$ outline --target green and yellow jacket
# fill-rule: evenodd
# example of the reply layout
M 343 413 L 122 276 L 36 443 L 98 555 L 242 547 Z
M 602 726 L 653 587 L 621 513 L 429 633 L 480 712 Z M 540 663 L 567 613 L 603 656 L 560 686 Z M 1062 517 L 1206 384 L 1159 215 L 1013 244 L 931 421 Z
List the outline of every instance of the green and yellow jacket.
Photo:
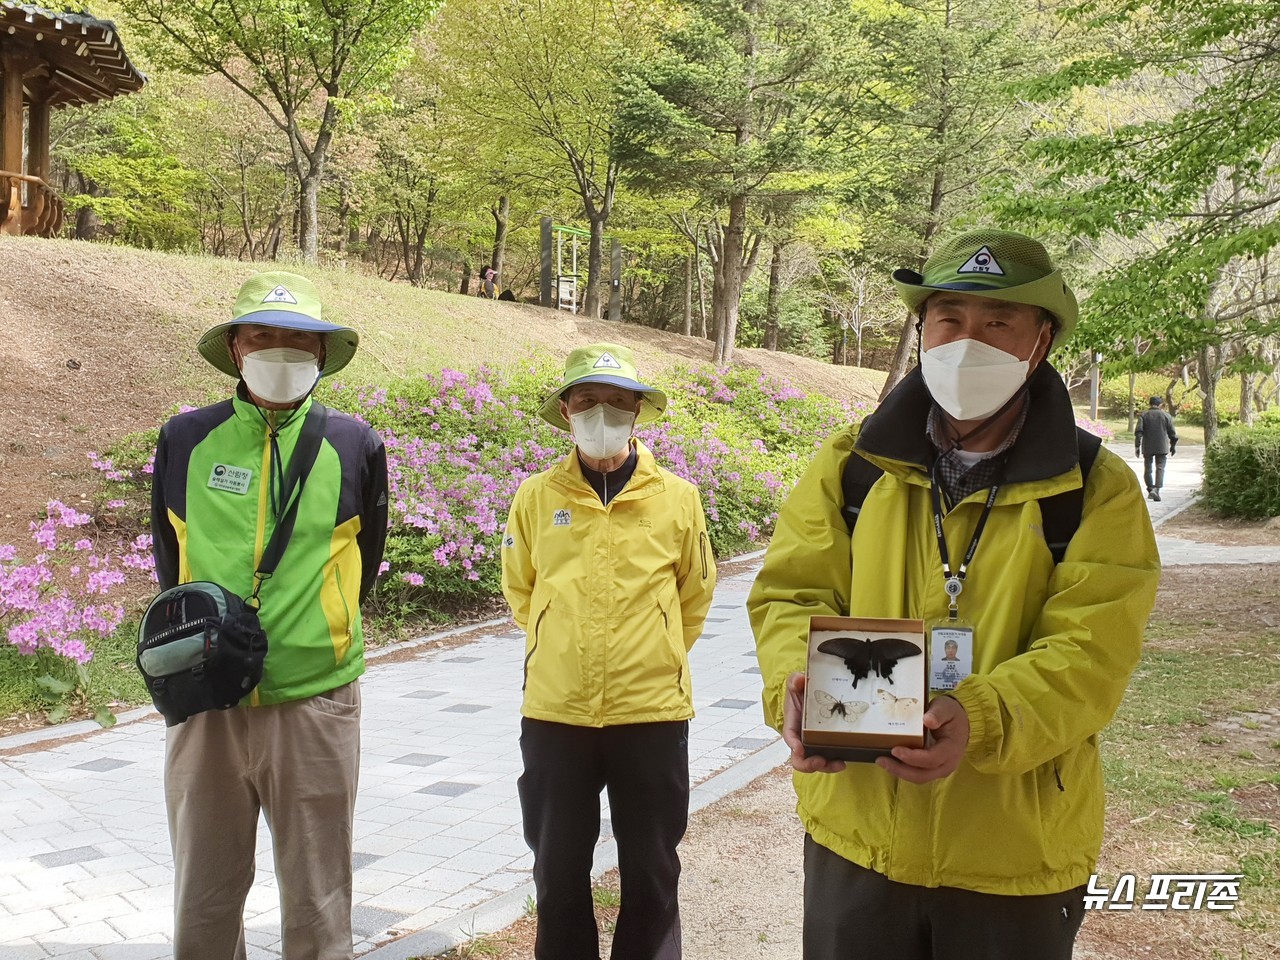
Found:
M 502 552 L 502 587 L 517 624 L 527 632 L 522 715 L 528 718 L 591 727 L 690 719 L 693 711 L 688 652 L 701 633 L 717 579 L 698 488 L 658 466 L 652 454 L 637 441 L 637 464 L 628 484 L 605 505 L 584 476 L 576 449 L 557 465 L 524 481 L 515 495 L 504 534 Z
M 1061 563 L 1055 566 L 1042 531 L 1039 500 L 1081 485 L 1074 415 L 1058 373 L 1044 363 L 1031 377 L 1028 417 L 1009 455 L 1003 482 L 960 596 L 960 615 L 975 627 L 974 672 L 951 693 L 967 710 L 971 734 L 965 759 L 952 775 L 922 786 L 902 781 L 872 764 L 850 763 L 841 774 L 795 774 L 799 816 L 814 840 L 843 857 L 898 882 L 930 887 L 949 886 L 1002 895 L 1054 894 L 1084 884 L 1093 873 L 1102 838 L 1104 802 L 1097 734 L 1112 719 L 1139 658 L 1143 629 L 1154 603 L 1160 565 L 1152 528 L 1136 477 L 1120 457 L 1101 449 L 1085 484 L 1082 519 Z M 763 676 L 765 717 L 776 729 L 782 725 L 785 680 L 791 672 L 805 670 L 809 617 L 817 615 L 937 619 L 948 615 L 942 568 L 933 528 L 928 469 L 934 455 L 924 427 L 932 401 L 918 371 L 911 374 L 860 428 L 841 431 L 826 443 L 781 510 L 777 530 L 748 601 Z M 851 537 L 841 513 L 843 467 L 850 456 L 862 456 L 885 470 L 868 494 Z M 964 554 L 989 492 L 983 489 L 953 506 L 942 522 L 953 559 Z
M 307 477 L 291 537 L 275 573 L 262 584 L 260 618 L 269 642 L 263 680 L 244 702 L 251 705 L 280 703 L 320 694 L 352 681 L 365 671 L 360 604 L 371 589 L 381 563 L 387 528 L 387 471 L 384 445 L 369 425 L 331 409 L 316 461 Z M 192 581 L 213 581 L 247 599 L 253 592 L 254 571 L 276 524 L 271 476 L 285 476 L 311 399 L 293 411 L 262 411 L 249 401 L 241 384 L 235 398 L 173 417 L 161 429 L 155 460 L 152 501 L 153 550 L 161 589 Z M 278 442 L 280 464 L 273 464 L 267 417 L 280 423 Z

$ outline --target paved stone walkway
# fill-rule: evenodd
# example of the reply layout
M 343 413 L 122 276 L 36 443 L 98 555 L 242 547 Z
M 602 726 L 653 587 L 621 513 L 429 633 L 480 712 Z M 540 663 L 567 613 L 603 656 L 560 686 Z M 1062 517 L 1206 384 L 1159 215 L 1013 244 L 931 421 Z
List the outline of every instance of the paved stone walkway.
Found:
M 355 926 L 358 952 L 374 960 L 391 960 L 443 950 L 469 932 L 500 928 L 524 911 L 531 858 L 522 838 L 515 784 L 520 768 L 517 740 L 522 636 L 509 622 L 496 621 L 481 638 L 450 650 L 426 645 L 411 659 L 373 657 L 364 684 L 363 756 L 355 829 Z M 111 731 L 78 724 L 0 740 L 0 960 L 158 960 L 172 953 L 172 866 L 161 785 L 164 729 L 150 709 L 129 711 Z M 691 653 L 697 715 L 691 726 L 691 766 L 697 807 L 743 785 L 786 756 L 775 734 L 761 723 L 758 670 L 744 604 L 753 573 L 722 579 L 703 637 Z M 251 959 L 266 960 L 280 956 L 278 904 L 270 837 L 264 826 L 259 835 L 257 877 L 245 911 Z M 1167 563 L 1280 562 L 1280 549 L 1210 547 L 1161 537 L 1160 546 Z M 1186 447 L 1170 464 L 1163 503 L 1148 503 L 1157 522 L 1188 504 L 1199 479 L 1199 450 Z M 596 859 L 599 871 L 612 865 L 611 843 L 604 839 Z

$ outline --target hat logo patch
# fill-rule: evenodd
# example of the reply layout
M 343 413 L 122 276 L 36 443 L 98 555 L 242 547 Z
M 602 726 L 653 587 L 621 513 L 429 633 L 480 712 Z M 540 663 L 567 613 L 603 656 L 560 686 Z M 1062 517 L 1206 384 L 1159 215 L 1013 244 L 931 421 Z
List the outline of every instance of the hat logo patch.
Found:
M 299 304 L 296 298 L 283 286 L 281 285 L 276 287 L 264 297 L 262 303 L 286 303 L 295 305 Z
M 593 366 L 593 369 L 611 369 L 622 370 L 622 365 L 609 353 L 604 351 Z
M 963 265 L 956 272 L 961 274 L 968 273 L 978 273 L 999 275 L 1003 276 L 1004 272 L 996 259 L 987 246 L 983 246 Z

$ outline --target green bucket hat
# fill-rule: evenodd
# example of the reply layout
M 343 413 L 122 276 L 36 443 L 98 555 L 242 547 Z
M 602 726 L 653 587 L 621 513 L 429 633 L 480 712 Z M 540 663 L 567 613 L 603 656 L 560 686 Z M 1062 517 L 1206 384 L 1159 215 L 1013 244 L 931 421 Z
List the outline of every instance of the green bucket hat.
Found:
M 642 424 L 657 420 L 665 410 L 668 400 L 663 391 L 639 382 L 632 351 L 628 347 L 604 343 L 574 349 L 567 358 L 562 382 L 540 407 L 538 415 L 552 425 L 563 430 L 570 430 L 570 425 L 560 412 L 559 401 L 566 390 L 575 385 L 589 383 L 602 383 L 642 393 L 643 399 L 637 421 Z
M 925 263 L 923 275 L 908 269 L 894 271 L 892 278 L 899 295 L 913 313 L 918 314 L 921 306 L 929 296 L 940 291 L 953 291 L 1041 307 L 1054 315 L 1061 324 L 1053 346 L 1063 343 L 1074 329 L 1078 316 L 1078 303 L 1041 243 L 1020 233 L 994 229 L 978 229 L 963 233 L 939 245 Z
M 199 353 L 215 367 L 230 376 L 238 378 L 240 374 L 230 353 L 226 335 L 236 325 L 250 323 L 322 334 L 325 345 L 325 364 L 320 376 L 328 376 L 340 370 L 348 364 L 356 352 L 359 337 L 355 329 L 323 321 L 319 294 L 315 286 L 306 278 L 282 270 L 258 274 L 248 279 L 241 287 L 232 311 L 232 319 L 212 328 L 203 335 L 198 344 Z

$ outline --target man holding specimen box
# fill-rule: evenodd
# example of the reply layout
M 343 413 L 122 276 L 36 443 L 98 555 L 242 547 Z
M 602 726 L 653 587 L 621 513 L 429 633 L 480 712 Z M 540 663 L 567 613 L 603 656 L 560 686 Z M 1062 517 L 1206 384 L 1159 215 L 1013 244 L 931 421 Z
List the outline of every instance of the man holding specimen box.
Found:
M 1139 658 L 1142 630 L 1153 605 L 1160 567 L 1154 536 L 1136 478 L 1126 464 L 1077 429 L 1068 393 L 1046 356 L 1072 333 L 1079 311 L 1074 297 L 1040 243 L 1017 233 L 982 228 L 941 243 L 919 273 L 901 269 L 892 276 L 901 298 L 918 318 L 920 363 L 861 425 L 829 438 L 783 507 L 772 543 L 748 601 L 763 676 L 765 715 L 791 748 L 800 817 L 805 825 L 805 960 L 852 957 L 933 960 L 1068 959 L 1082 918 L 1084 887 L 1095 868 L 1103 831 L 1103 782 L 1096 735 L 1113 717 Z M 894 745 L 872 762 L 845 762 L 807 733 L 826 716 L 805 714 L 806 683 L 841 683 L 839 719 L 855 732 L 901 698 L 890 682 L 845 680 L 830 661 L 876 636 L 875 623 L 922 621 L 928 657 L 899 661 L 891 680 L 927 661 L 928 707 L 913 719 L 924 746 Z M 817 641 L 845 620 L 864 629 L 847 642 Z

